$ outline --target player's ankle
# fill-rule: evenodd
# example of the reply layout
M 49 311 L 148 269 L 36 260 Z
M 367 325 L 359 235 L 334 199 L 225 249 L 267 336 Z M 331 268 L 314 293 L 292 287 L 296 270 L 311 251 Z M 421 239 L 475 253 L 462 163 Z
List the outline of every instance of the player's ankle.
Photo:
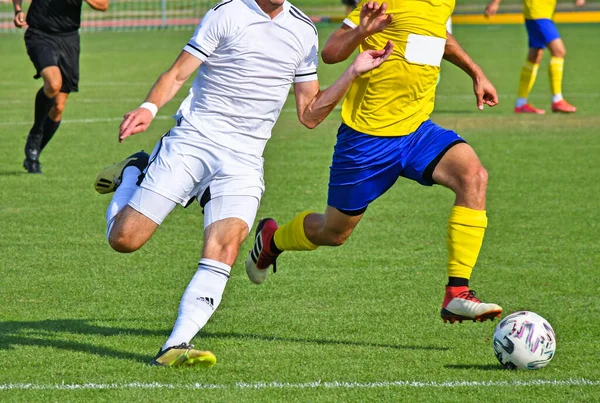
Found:
M 468 289 L 469 283 L 469 279 L 457 277 L 449 277 L 447 286 L 450 287 L 467 287 Z
M 278 255 L 282 253 L 284 251 L 277 247 L 275 241 L 275 237 L 273 236 L 270 241 L 270 245 L 269 245 L 271 253 L 275 255 Z

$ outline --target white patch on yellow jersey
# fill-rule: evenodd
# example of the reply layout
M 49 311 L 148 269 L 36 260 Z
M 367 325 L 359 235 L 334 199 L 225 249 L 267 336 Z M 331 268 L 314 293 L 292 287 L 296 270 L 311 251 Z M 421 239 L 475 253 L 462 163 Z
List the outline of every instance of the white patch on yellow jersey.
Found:
M 405 59 L 411 63 L 435 66 L 439 67 L 444 53 L 446 39 L 430 36 L 426 36 L 414 34 L 409 34 L 407 40 L 405 51 Z

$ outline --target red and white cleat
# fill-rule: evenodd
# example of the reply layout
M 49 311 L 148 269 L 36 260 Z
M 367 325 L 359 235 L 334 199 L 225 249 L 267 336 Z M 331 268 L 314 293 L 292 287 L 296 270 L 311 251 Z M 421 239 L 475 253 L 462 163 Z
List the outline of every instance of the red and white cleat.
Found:
M 552 103 L 552 112 L 568 113 L 572 113 L 576 112 L 577 108 L 574 106 L 568 103 L 565 99 L 560 100 L 560 101 Z
M 455 287 L 446 286 L 446 292 L 441 311 L 441 316 L 445 324 L 448 320 L 452 324 L 457 321 L 461 324 L 463 320 L 481 321 L 482 322 L 493 319 L 500 316 L 502 312 L 502 308 L 496 304 L 484 303 L 477 298 L 474 291 L 465 286 Z
M 249 252 L 245 265 L 247 274 L 251 282 L 256 284 L 260 284 L 264 282 L 267 276 L 267 270 L 269 266 L 273 265 L 273 271 L 276 272 L 276 260 L 280 253 L 276 253 L 271 250 L 271 241 L 278 226 L 275 220 L 271 218 L 266 218 L 259 221 L 256 231 L 255 241 L 253 247 Z
M 520 114 L 521 113 L 525 113 L 542 115 L 545 114 L 545 110 L 539 109 L 529 104 L 525 104 L 525 105 L 519 107 L 515 106 L 514 113 Z

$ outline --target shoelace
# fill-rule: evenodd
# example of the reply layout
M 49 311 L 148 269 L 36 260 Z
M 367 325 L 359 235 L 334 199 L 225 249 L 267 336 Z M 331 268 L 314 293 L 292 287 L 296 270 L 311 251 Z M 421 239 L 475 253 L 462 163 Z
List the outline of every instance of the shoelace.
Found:
M 481 303 L 481 302 L 476 296 L 476 292 L 473 290 L 466 290 L 456 295 L 455 298 L 459 298 Z

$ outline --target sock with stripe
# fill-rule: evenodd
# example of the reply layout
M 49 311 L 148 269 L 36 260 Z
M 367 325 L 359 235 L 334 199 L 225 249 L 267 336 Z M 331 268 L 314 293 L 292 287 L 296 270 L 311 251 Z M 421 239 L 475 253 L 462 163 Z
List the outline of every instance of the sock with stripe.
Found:
M 174 327 L 170 336 L 163 346 L 161 350 L 184 343 L 189 343 L 191 340 L 207 322 L 219 305 L 227 282 L 230 274 L 231 267 L 223 263 L 209 259 L 202 258 L 199 263 L 197 271 L 187 287 L 180 302 L 179 313 Z
M 474 210 L 469 208 L 458 206 L 454 206 L 449 217 L 447 233 L 448 262 L 447 267 L 448 276 L 451 281 L 456 281 L 455 277 L 468 280 L 475 265 L 481 248 L 487 224 L 486 210 Z
M 113 225 L 116 215 L 126 206 L 127 206 L 133 194 L 138 187 L 137 183 L 139 176 L 141 173 L 140 169 L 135 166 L 129 166 L 123 171 L 121 184 L 117 188 L 107 209 L 106 214 L 107 227 L 106 234 L 107 240 Z
M 539 64 L 533 63 L 529 61 L 526 61 L 521 70 L 518 92 L 518 96 L 519 100 L 515 106 L 520 107 L 527 103 L 527 99 L 530 92 L 536 80 L 537 74 L 539 68 Z
M 564 64 L 564 58 L 554 57 L 554 56 L 550 58 L 549 69 L 549 74 L 551 89 L 553 94 L 552 99 L 553 102 L 558 102 L 563 99 L 562 92 L 562 84 Z
M 309 251 L 317 249 L 318 246 L 311 242 L 306 236 L 304 228 L 304 219 L 313 212 L 309 211 L 306 211 L 299 214 L 290 221 L 277 229 L 273 237 L 277 249 L 283 251 L 287 250 L 302 251 Z

